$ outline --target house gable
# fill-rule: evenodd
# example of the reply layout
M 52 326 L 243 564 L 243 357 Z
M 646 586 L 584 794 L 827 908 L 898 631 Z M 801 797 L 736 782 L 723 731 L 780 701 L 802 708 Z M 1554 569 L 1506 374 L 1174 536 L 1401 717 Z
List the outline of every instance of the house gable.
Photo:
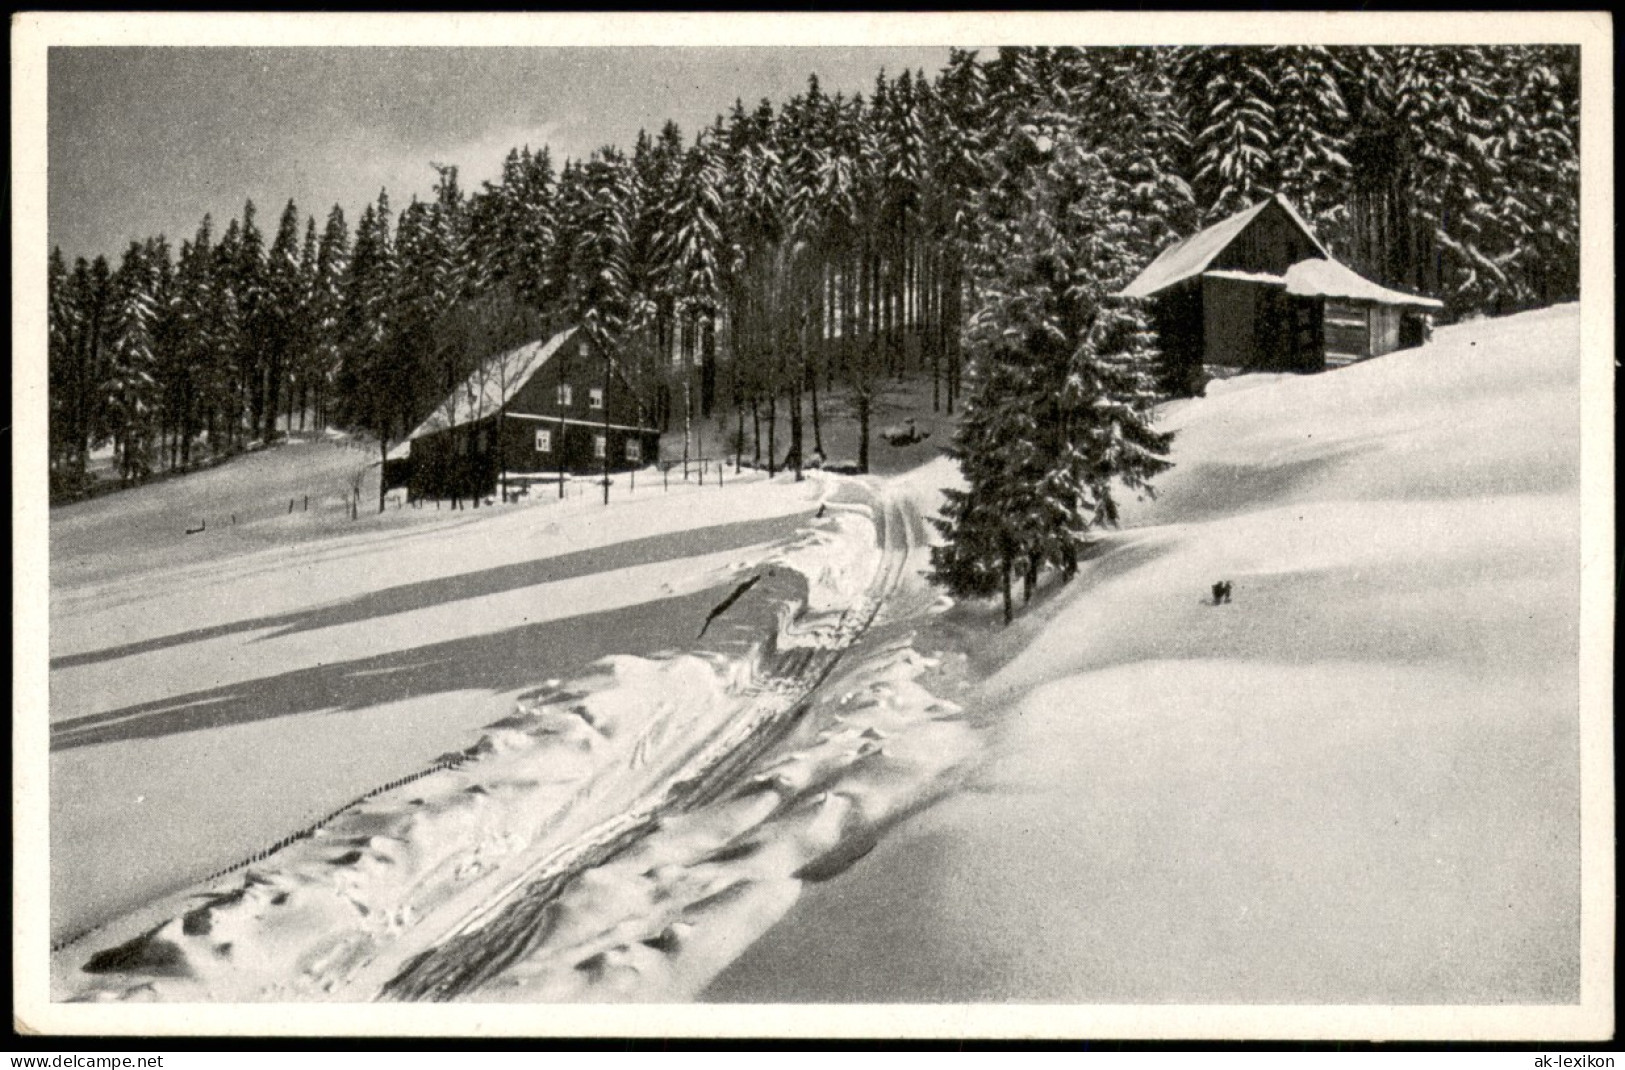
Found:
M 1211 268 L 1259 273 L 1279 274 L 1304 257 L 1330 257 L 1306 222 L 1279 194 L 1229 217 L 1163 250 L 1118 296 L 1134 298 L 1150 297 L 1199 276 Z
M 645 411 L 622 368 L 613 361 L 606 395 L 604 360 L 594 353 L 590 343 L 578 334 L 566 342 L 511 398 L 504 410 L 509 417 L 563 419 L 594 423 L 608 423 L 625 427 L 645 427 L 649 424 Z M 567 404 L 559 388 L 565 385 L 570 388 Z
M 1276 275 L 1282 274 L 1294 264 L 1306 259 L 1326 258 L 1326 254 L 1316 239 L 1278 199 L 1272 199 L 1232 240 L 1209 261 L 1207 268 L 1212 269 Z

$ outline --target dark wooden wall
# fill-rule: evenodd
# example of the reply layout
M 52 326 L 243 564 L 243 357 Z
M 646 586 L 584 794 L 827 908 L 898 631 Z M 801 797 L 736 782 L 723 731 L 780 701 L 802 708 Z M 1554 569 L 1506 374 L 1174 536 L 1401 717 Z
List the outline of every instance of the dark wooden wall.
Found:
M 1281 275 L 1292 265 L 1304 259 L 1323 257 L 1312 241 L 1293 220 L 1288 212 L 1273 200 L 1209 265 L 1210 270 L 1233 270 Z
M 1157 332 L 1160 356 L 1158 373 L 1161 389 L 1172 396 L 1198 396 L 1205 386 L 1203 331 L 1202 288 L 1201 279 L 1190 279 L 1158 294 L 1151 304 L 1152 324 Z
M 586 474 L 602 471 L 605 462 L 596 452 L 595 440 L 606 433 L 601 425 L 594 426 L 509 415 L 502 421 L 503 459 L 508 471 L 519 473 L 552 473 L 558 470 L 561 458 L 567 473 Z M 634 431 L 613 425 L 607 433 L 607 445 L 611 470 L 619 471 L 655 463 L 659 458 L 659 433 L 654 431 Z M 537 431 L 547 431 L 547 451 L 537 449 Z M 639 457 L 627 457 L 628 441 L 637 442 Z
M 1256 284 L 1207 276 L 1203 281 L 1202 297 L 1204 360 L 1207 365 L 1238 368 L 1255 367 L 1258 362 L 1258 339 L 1257 324 L 1262 287 Z
M 622 471 L 658 462 L 660 433 L 649 428 L 649 415 L 622 374 L 612 371 L 606 384 L 606 364 L 578 337 L 572 338 L 513 395 L 500 418 L 494 417 L 413 440 L 409 489 L 414 496 L 443 498 L 493 495 L 501 472 L 554 474 L 562 467 L 566 473 L 579 475 L 602 472 L 606 461 L 596 450 L 597 439 L 604 436 L 610 471 Z M 548 431 L 547 451 L 537 450 L 537 430 Z M 563 404 L 558 388 L 563 383 L 571 387 L 569 404 Z M 594 407 L 591 397 L 594 390 L 604 392 L 605 405 Z M 637 458 L 627 457 L 628 440 L 637 443 Z M 604 429 L 607 407 L 610 429 Z

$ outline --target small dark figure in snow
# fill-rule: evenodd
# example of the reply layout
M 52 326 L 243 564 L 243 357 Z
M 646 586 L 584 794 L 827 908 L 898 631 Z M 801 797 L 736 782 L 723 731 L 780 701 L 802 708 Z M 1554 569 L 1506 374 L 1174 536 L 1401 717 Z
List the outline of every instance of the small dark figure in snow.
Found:
M 1211 589 L 1212 593 L 1212 605 L 1228 604 L 1231 600 L 1232 582 L 1227 580 L 1213 584 Z
M 815 447 L 810 460 L 809 467 L 815 469 L 822 469 L 825 462 L 825 455 L 821 449 Z

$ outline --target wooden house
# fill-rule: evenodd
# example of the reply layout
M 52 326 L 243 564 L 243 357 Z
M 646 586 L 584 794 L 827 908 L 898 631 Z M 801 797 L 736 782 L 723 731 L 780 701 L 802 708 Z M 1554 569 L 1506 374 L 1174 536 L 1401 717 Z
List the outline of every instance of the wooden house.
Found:
M 658 462 L 659 432 L 646 417 L 646 410 L 619 364 L 597 351 L 574 327 L 490 358 L 459 385 L 415 431 L 389 454 L 390 461 L 409 460 L 407 486 L 414 497 L 486 496 L 499 486 L 558 479 L 561 474 L 596 474 L 637 468 Z
M 1337 367 L 1422 343 L 1427 334 L 1430 313 L 1443 307 L 1439 301 L 1379 286 L 1336 261 L 1293 207 L 1277 194 L 1163 250 L 1118 296 L 1149 299 L 1171 380 L 1191 393 L 1200 387 L 1204 368 L 1307 372 Z

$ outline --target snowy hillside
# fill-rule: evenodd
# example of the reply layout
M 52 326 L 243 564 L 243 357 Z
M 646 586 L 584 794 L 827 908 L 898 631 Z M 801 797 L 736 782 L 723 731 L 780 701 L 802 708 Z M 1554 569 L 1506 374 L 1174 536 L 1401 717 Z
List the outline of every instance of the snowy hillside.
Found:
M 89 571 L 53 592 L 52 792 L 54 993 L 70 999 L 608 1001 L 1540 1002 L 1573 999 L 1578 988 L 1577 311 L 1567 307 L 1441 330 L 1434 344 L 1319 377 L 1244 376 L 1167 409 L 1177 463 L 1065 588 L 1046 587 L 1008 630 L 990 605 L 951 605 L 923 582 L 927 524 L 957 472 L 942 458 L 884 479 L 730 477 L 726 484 L 619 487 L 609 509 L 586 497 L 445 515 L 392 511 L 349 534 L 149 569 Z M 1217 581 L 1233 583 L 1231 604 L 1210 604 Z
M 1561 1002 L 1578 998 L 1578 309 L 1568 306 L 1441 329 L 1432 345 L 1313 378 L 1249 376 L 1213 385 L 1207 399 L 1169 407 L 1177 465 L 1077 577 L 989 643 L 985 608 L 960 606 L 917 642 L 967 660 L 973 683 L 959 698 L 996 742 L 973 786 L 888 838 L 860 868 L 805 895 L 794 912 L 719 978 L 706 997 L 715 1001 L 1322 1002 Z M 1211 584 L 1231 580 L 1233 603 L 1209 605 Z

